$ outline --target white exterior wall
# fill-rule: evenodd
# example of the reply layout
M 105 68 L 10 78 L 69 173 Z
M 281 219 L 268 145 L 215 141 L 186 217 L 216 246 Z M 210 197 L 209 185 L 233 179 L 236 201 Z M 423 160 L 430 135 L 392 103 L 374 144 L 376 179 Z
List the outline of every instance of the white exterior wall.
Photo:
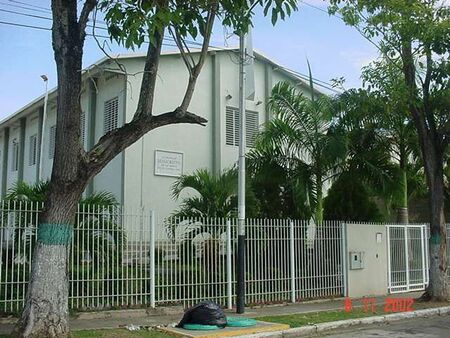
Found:
M 43 137 L 43 142 L 44 144 L 42 156 L 42 180 L 44 181 L 50 179 L 53 163 L 53 159 L 49 157 L 50 151 L 50 130 L 52 126 L 56 125 L 56 107 L 55 103 L 49 104 L 47 110 L 47 116 L 46 120 L 44 124 Z M 57 143 L 56 146 L 57 148 Z
M 20 127 L 18 122 L 11 126 L 10 131 L 8 151 L 9 155 L 8 157 L 7 172 L 7 185 L 6 190 L 10 189 L 16 182 L 18 177 L 18 170 L 13 170 L 12 166 L 13 156 L 12 154 L 13 150 L 13 144 L 15 140 L 19 145 L 20 145 Z M 19 147 L 19 155 L 20 153 L 20 146 Z
M 26 124 L 24 146 L 25 147 L 24 152 L 23 180 L 28 183 L 32 184 L 36 183 L 37 179 L 37 175 L 38 155 L 40 143 L 39 142 L 39 113 L 35 112 L 28 116 L 27 115 Z M 36 145 L 37 149 L 36 156 L 36 164 L 31 166 L 29 161 L 30 151 L 30 136 L 37 135 Z
M 165 217 L 178 208 L 179 202 L 172 199 L 170 190 L 177 177 L 161 176 L 155 175 L 155 150 L 183 153 L 183 174 L 190 174 L 201 168 L 216 172 L 231 168 L 236 163 L 238 156 L 238 147 L 226 145 L 226 135 L 225 114 L 227 106 L 238 108 L 238 66 L 236 62 L 236 53 L 232 51 L 217 51 L 209 54 L 198 80 L 189 111 L 206 118 L 209 122 L 204 126 L 185 124 L 173 125 L 159 128 L 150 132 L 118 156 L 93 179 L 88 190 L 93 192 L 108 191 L 114 194 L 120 203 L 130 206 L 142 205 L 157 210 L 159 217 Z M 137 74 L 127 76 L 100 71 L 94 68 L 90 76 L 99 77 L 94 87 L 95 93 L 90 92 L 90 79 L 85 80 L 80 105 L 85 113 L 85 139 L 84 146 L 87 150 L 90 136 L 96 143 L 104 133 L 104 102 L 117 96 L 119 102 L 118 127 L 131 120 L 137 107 L 145 57 L 126 57 L 119 60 L 126 68 L 128 74 Z M 181 103 L 188 80 L 188 73 L 179 54 L 169 54 L 161 57 L 155 95 L 154 115 L 172 111 Z M 266 110 L 266 102 L 272 86 L 280 81 L 289 81 L 295 84 L 299 82 L 267 60 L 257 57 L 254 64 L 255 82 L 255 97 L 253 101 L 247 100 L 247 110 L 258 112 L 260 128 L 268 118 Z M 38 133 L 39 127 L 38 109 L 43 103 L 42 99 L 31 106 L 20 116 L 27 116 L 25 135 L 23 177 L 26 182 L 32 183 L 36 182 L 36 166 L 29 166 L 29 136 Z M 47 116 L 43 133 L 44 143 L 42 158 L 44 180 L 50 178 L 53 160 L 49 158 L 50 144 L 50 128 L 56 124 L 56 113 L 55 98 L 52 94 L 48 106 Z M 11 151 L 13 138 L 19 141 L 20 131 L 18 117 L 4 125 L 10 127 L 9 145 L 10 151 L 8 162 L 12 160 Z M 8 164 L 7 186 L 16 183 L 18 171 L 11 173 L 11 163 Z M 94 129 L 89 125 L 93 98 L 95 96 L 95 124 Z M 108 68 L 116 68 L 115 63 L 106 61 L 104 65 Z M 307 90 L 307 85 L 302 87 Z
M 207 119 L 209 123 L 204 127 L 193 125 L 176 125 L 163 127 L 152 131 L 125 151 L 125 161 L 124 202 L 129 206 L 143 205 L 157 211 L 159 217 L 166 217 L 178 208 L 179 202 L 171 198 L 171 187 L 177 178 L 173 177 L 155 175 L 155 149 L 183 153 L 183 173 L 188 175 L 201 168 L 212 171 L 216 169 L 221 171 L 231 168 L 238 160 L 238 147 L 225 144 L 225 112 L 227 106 L 238 108 L 239 91 L 238 84 L 238 65 L 233 61 L 236 57 L 234 52 L 221 52 L 208 57 L 198 81 L 189 110 Z M 179 55 L 166 55 L 161 60 L 154 104 L 154 115 L 174 110 L 182 99 L 188 79 L 188 75 L 184 64 Z M 254 63 L 255 83 L 255 97 L 253 101 L 247 100 L 247 110 L 258 112 L 260 127 L 266 122 L 266 97 L 273 85 L 280 81 L 290 81 L 295 84 L 284 72 L 273 71 L 271 65 L 258 59 Z M 128 76 L 127 95 L 127 121 L 131 120 L 137 106 L 142 75 Z M 129 74 L 142 72 L 144 64 L 144 58 L 122 60 Z M 267 66 L 270 70 L 271 76 L 267 77 Z M 184 195 L 190 194 L 188 190 Z
M 0 131 L 0 194 L 3 190 L 3 166 L 5 157 L 4 150 L 4 142 L 5 140 L 4 131 Z
M 347 246 L 346 250 L 347 270 L 348 296 L 356 298 L 370 296 L 381 296 L 387 294 L 388 288 L 388 280 L 386 267 L 388 266 L 386 235 L 386 227 L 382 225 L 354 224 L 346 224 L 346 238 Z M 351 252 L 361 252 L 363 256 L 363 269 L 351 270 Z M 377 243 L 377 234 L 381 234 L 381 241 Z M 369 284 L 364 281 L 371 281 Z
M 97 83 L 96 116 L 96 122 L 94 139 L 96 143 L 104 134 L 104 106 L 105 102 L 118 96 L 118 126 L 124 125 L 124 118 L 125 100 L 126 98 L 124 89 L 125 83 L 124 77 L 120 75 L 115 75 L 111 78 L 111 74 L 106 73 L 106 76 L 102 76 Z M 113 193 L 116 197 L 119 203 L 123 203 L 122 197 L 123 177 L 122 171 L 123 163 L 122 154 L 118 154 L 93 180 L 93 192 L 98 192 L 105 191 Z
M 212 169 L 212 126 L 209 122 L 205 127 L 187 124 L 166 126 L 152 131 L 125 151 L 125 204 L 132 206 L 140 205 L 142 195 L 142 205 L 148 206 L 157 211 L 159 216 L 168 216 L 179 204 L 171 198 L 171 187 L 177 178 L 165 176 L 155 176 L 154 171 L 155 149 L 183 153 L 183 173 L 190 173 L 199 168 Z M 181 103 L 188 80 L 188 74 L 184 64 L 178 55 L 170 55 L 161 59 L 155 94 L 154 115 L 172 111 Z M 212 117 L 212 59 L 208 58 L 198 79 L 196 88 L 189 110 L 211 121 Z M 142 75 L 129 78 L 127 97 L 127 121 L 131 120 L 136 109 Z M 129 73 L 142 71 L 144 59 L 128 60 L 125 64 Z

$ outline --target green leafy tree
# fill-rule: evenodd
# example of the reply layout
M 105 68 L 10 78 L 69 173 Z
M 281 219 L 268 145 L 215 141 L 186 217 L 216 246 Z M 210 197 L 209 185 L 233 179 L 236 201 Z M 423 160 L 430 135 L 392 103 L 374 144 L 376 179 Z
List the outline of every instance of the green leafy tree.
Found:
M 305 188 L 296 177 L 294 172 L 276 161 L 273 157 L 272 149 L 264 146 L 260 144 L 257 149 L 252 149 L 247 155 L 249 181 L 259 205 L 259 217 L 278 219 L 284 218 L 307 219 L 311 219 L 311 207 L 307 203 Z
M 403 75 L 404 93 L 408 110 L 417 132 L 429 192 L 430 206 L 430 282 L 424 297 L 436 300 L 448 300 L 450 296 L 448 286 L 447 265 L 447 233 L 444 214 L 444 163 L 450 140 L 450 70 L 448 56 L 450 45 L 450 9 L 446 2 L 435 0 L 331 0 L 331 12 L 340 12 L 347 23 L 354 26 L 378 47 L 382 56 L 394 65 L 398 65 L 399 70 Z M 379 43 L 375 43 L 375 38 Z
M 340 175 L 330 188 L 324 202 L 324 211 L 325 219 L 335 220 L 350 221 L 380 222 L 383 221 L 383 217 L 376 204 L 371 198 L 371 193 L 363 181 L 356 179 L 352 173 L 347 172 Z
M 56 110 L 56 146 L 50 183 L 38 231 L 49 233 L 48 239 L 61 238 L 61 243 L 51 240 L 46 244 L 41 241 L 36 246 L 30 282 L 23 312 L 15 331 L 17 335 L 29 337 L 66 337 L 69 333 L 68 314 L 67 247 L 71 235 L 70 227 L 79 200 L 89 181 L 120 153 L 150 131 L 164 126 L 183 123 L 203 125 L 208 121 L 188 110 L 197 81 L 206 58 L 215 19 L 237 32 L 244 32 L 251 23 L 256 7 L 263 8 L 264 15 L 270 15 L 273 23 L 290 15 L 297 7 L 296 0 L 255 0 L 245 1 L 223 0 L 200 0 L 188 1 L 174 0 L 140 1 L 92 0 L 52 0 L 52 44 L 56 66 L 58 83 L 58 92 Z M 89 20 L 98 9 L 104 13 L 111 39 L 128 48 L 136 48 L 149 40 L 136 111 L 131 121 L 101 137 L 93 147 L 85 151 L 80 141 L 80 127 L 82 79 L 82 59 Z M 168 111 L 154 115 L 155 88 L 162 46 L 166 34 L 170 34 L 176 42 L 189 75 L 183 98 Z M 186 47 L 185 39 L 190 37 L 200 41 L 201 47 L 194 57 Z M 126 78 L 126 70 L 120 69 Z
M 323 203 L 324 185 L 332 179 L 337 174 L 346 154 L 347 148 L 346 135 L 333 128 L 333 107 L 331 99 L 324 95 L 317 96 L 313 94 L 311 99 L 307 99 L 298 89 L 286 82 L 280 82 L 273 88 L 271 97 L 269 101 L 269 108 L 274 117 L 266 125 L 258 140 L 257 146 L 253 157 L 269 157 L 274 161 L 291 172 L 292 178 L 296 183 L 296 193 L 302 195 L 301 200 L 307 201 L 306 204 L 311 206 L 316 222 L 321 222 L 323 218 Z
M 347 161 L 347 170 L 359 176 L 359 179 L 371 185 L 371 189 L 384 199 L 387 205 L 393 204 L 397 209 L 397 221 L 401 223 L 408 223 L 408 200 L 417 191 L 414 191 L 415 184 L 411 185 L 410 191 L 408 191 L 408 182 L 423 177 L 417 171 L 417 154 L 418 150 L 416 133 L 402 96 L 396 99 L 395 94 L 401 90 L 398 90 L 390 96 L 390 89 L 397 90 L 395 83 L 401 80 L 401 74 L 383 76 L 385 83 L 381 89 L 369 91 L 361 89 L 357 90 L 351 89 L 340 95 L 338 99 L 339 109 L 339 124 L 349 135 L 349 157 Z M 367 69 L 365 74 L 370 82 L 375 82 L 376 78 L 368 75 L 369 73 L 381 71 L 382 67 L 378 63 Z

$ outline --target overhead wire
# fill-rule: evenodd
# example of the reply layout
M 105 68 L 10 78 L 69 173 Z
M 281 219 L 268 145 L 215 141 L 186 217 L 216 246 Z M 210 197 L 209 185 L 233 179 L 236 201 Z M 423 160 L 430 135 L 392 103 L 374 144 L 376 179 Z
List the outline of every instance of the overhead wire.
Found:
M 0 0 L 0 5 L 7 5 L 32 11 L 45 12 L 51 12 L 51 10 L 44 7 L 30 4 L 20 1 L 10 0 L 8 1 L 16 4 L 6 3 Z M 52 21 L 52 18 L 39 15 L 26 13 L 5 9 L 0 8 L 0 12 L 40 19 L 45 20 Z M 0 24 L 40 30 L 51 31 L 51 28 L 28 24 L 15 23 L 15 22 L 0 21 Z M 316 78 L 312 78 L 315 84 L 321 87 L 339 94 L 339 91 L 332 87 L 332 84 Z M 309 81 L 309 76 L 283 66 L 277 65 L 277 68 L 282 69 L 297 76 L 302 80 Z M 107 31 L 108 27 L 103 27 L 98 24 L 101 20 L 95 20 L 95 25 L 87 25 L 91 28 L 96 28 Z M 168 41 L 173 43 L 163 43 L 163 46 L 172 47 L 177 47 L 172 38 L 163 38 Z M 231 52 L 236 52 L 234 49 L 219 47 L 210 45 L 209 47 L 219 50 L 223 50 Z M 88 36 L 109 39 L 111 38 L 108 36 L 97 34 L 87 33 Z M 196 46 L 201 46 L 201 43 L 194 41 L 186 40 L 186 43 Z M 316 9 L 320 9 L 321 11 L 326 12 L 318 7 L 307 3 L 301 0 L 298 1 Z M 29 6 L 34 8 L 27 8 L 21 5 Z M 144 41 L 144 43 L 149 43 L 148 41 Z

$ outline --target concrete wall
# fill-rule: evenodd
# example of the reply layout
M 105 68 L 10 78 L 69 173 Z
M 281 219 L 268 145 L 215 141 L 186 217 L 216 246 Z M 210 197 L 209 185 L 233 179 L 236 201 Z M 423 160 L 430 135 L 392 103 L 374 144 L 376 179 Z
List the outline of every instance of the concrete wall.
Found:
M 3 190 L 3 171 L 5 156 L 4 145 L 5 139 L 4 130 L 0 131 L 0 198 Z
M 353 297 L 374 296 L 387 294 L 388 288 L 388 269 L 386 226 L 382 225 L 354 224 L 347 224 L 346 229 L 347 237 L 346 242 L 347 276 L 348 296 Z M 353 270 L 350 268 L 352 256 L 350 256 L 352 252 L 363 252 L 363 263 L 364 267 L 361 269 Z M 381 242 L 377 242 L 377 234 L 381 234 Z
M 238 147 L 225 144 L 225 116 L 226 106 L 238 108 L 238 65 L 235 61 L 236 55 L 231 51 L 212 54 L 207 59 L 200 75 L 189 110 L 207 119 L 208 123 L 203 127 L 196 125 L 176 125 L 164 127 L 152 131 L 125 151 L 125 168 L 124 201 L 127 206 L 144 205 L 157 211 L 160 217 L 166 217 L 178 208 L 179 202 L 172 199 L 170 190 L 177 177 L 161 176 L 155 175 L 155 150 L 183 153 L 183 174 L 190 174 L 201 168 L 216 172 L 231 168 L 236 164 L 238 156 Z M 188 80 L 188 74 L 180 55 L 165 55 L 161 60 L 157 82 L 154 106 L 154 115 L 174 110 L 181 102 Z M 285 72 L 273 71 L 273 66 L 258 59 L 254 63 L 255 77 L 255 100 L 247 100 L 247 110 L 258 112 L 260 127 L 267 121 L 266 102 L 272 86 L 279 81 L 290 80 Z M 126 120 L 131 121 L 137 106 L 144 62 L 144 58 L 132 58 L 121 60 L 128 73 L 137 75 L 128 77 L 127 85 Z M 193 192 L 184 192 L 185 196 Z
M 189 110 L 207 119 L 208 123 L 204 127 L 196 125 L 173 125 L 154 130 L 119 155 L 94 178 L 88 187 L 87 193 L 102 191 L 112 192 L 121 203 L 131 206 L 147 206 L 157 211 L 160 217 L 165 217 L 178 208 L 179 202 L 172 199 L 170 190 L 177 177 L 155 175 L 155 151 L 160 150 L 181 153 L 183 157 L 183 174 L 191 174 L 196 170 L 202 168 L 215 172 L 220 172 L 235 165 L 238 155 L 238 147 L 226 145 L 225 138 L 225 116 L 226 106 L 238 108 L 238 65 L 236 61 L 236 54 L 233 50 L 209 53 L 199 78 Z M 104 102 L 114 97 L 119 97 L 119 110 L 118 123 L 119 127 L 132 119 L 137 105 L 145 58 L 140 56 L 120 59 L 129 75 L 125 76 L 109 71 L 91 72 L 92 78 L 85 80 L 81 97 L 81 106 L 85 114 L 85 138 L 84 147 L 88 149 L 103 136 Z M 188 73 L 179 54 L 168 54 L 161 58 L 155 93 L 154 111 L 155 115 L 174 110 L 181 102 L 188 80 Z M 275 65 L 257 58 L 255 62 L 255 100 L 247 100 L 247 109 L 258 112 L 260 125 L 264 124 L 269 117 L 266 111 L 266 103 L 273 85 L 280 81 L 289 80 L 293 83 L 298 83 L 280 69 L 274 69 Z M 38 165 L 29 165 L 30 136 L 39 133 L 40 119 L 39 111 L 44 103 L 42 99 L 22 112 L 25 117 L 23 179 L 30 184 L 36 182 Z M 44 146 L 42 157 L 42 171 L 44 180 L 50 177 L 54 159 L 49 158 L 50 128 L 56 124 L 56 96 L 53 92 L 49 99 L 47 115 L 43 132 Z M 20 131 L 19 118 L 15 118 L 0 128 L 9 127 L 9 150 L 14 139 L 19 140 Z M 18 172 L 11 172 L 11 163 L 8 163 L 7 188 L 19 179 Z M 107 69 L 117 68 L 116 63 L 112 61 L 101 66 Z M 191 193 L 185 191 L 181 198 Z M 12 155 L 7 160 L 12 161 Z
M 36 183 L 37 179 L 37 174 L 38 158 L 37 154 L 39 151 L 40 144 L 39 141 L 39 114 L 37 110 L 36 112 L 31 114 L 27 117 L 25 135 L 24 146 L 25 144 L 24 155 L 23 180 L 28 183 L 32 184 Z M 36 164 L 30 165 L 29 159 L 30 155 L 30 138 L 33 134 L 37 136 L 36 143 Z
M 205 127 L 187 124 L 166 126 L 152 131 L 125 151 L 125 189 L 124 193 L 126 205 L 134 206 L 142 204 L 158 211 L 158 215 L 162 217 L 170 214 L 178 205 L 177 201 L 173 200 L 171 196 L 171 188 L 177 177 L 155 175 L 155 151 L 160 150 L 183 153 L 183 174 L 191 173 L 198 168 L 204 168 L 212 170 L 212 154 L 213 150 L 212 137 L 212 126 L 210 122 Z M 172 111 L 181 103 L 188 80 L 188 73 L 179 55 L 168 55 L 161 59 L 155 92 L 154 115 Z M 213 89 L 212 85 L 213 65 L 211 58 L 208 58 L 198 79 L 197 84 L 189 111 L 204 117 L 209 121 L 212 120 L 213 101 L 212 99 Z M 128 77 L 127 96 L 127 121 L 131 120 L 137 106 L 142 75 Z M 129 73 L 142 72 L 144 58 L 125 60 L 124 64 Z
M 98 79 L 96 86 L 97 93 L 95 109 L 96 113 L 94 133 L 95 144 L 104 134 L 104 106 L 106 101 L 118 97 L 118 127 L 124 125 L 124 112 L 126 104 L 125 85 L 125 80 L 123 76 L 109 73 L 105 73 L 102 77 Z M 119 203 L 123 203 L 123 155 L 119 153 L 93 180 L 93 192 L 107 191 L 115 195 Z M 87 105 L 87 98 L 81 102 Z
M 13 170 L 12 164 L 13 160 L 13 154 L 12 156 L 13 148 L 13 144 L 15 143 L 20 144 L 20 129 L 19 122 L 16 122 L 10 129 L 10 133 L 9 140 L 8 149 L 9 157 L 8 155 L 7 169 L 6 167 L 7 173 L 7 184 L 6 188 L 7 190 L 13 186 L 17 181 L 18 177 L 18 170 Z M 20 154 L 20 150 L 19 148 L 19 152 Z

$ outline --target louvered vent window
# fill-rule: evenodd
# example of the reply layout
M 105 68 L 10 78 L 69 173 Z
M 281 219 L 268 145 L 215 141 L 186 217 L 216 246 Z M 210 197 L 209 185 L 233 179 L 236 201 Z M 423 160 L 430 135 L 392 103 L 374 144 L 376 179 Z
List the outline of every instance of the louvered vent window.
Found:
M 226 144 L 230 145 L 239 146 L 239 109 L 231 107 L 226 107 Z M 250 111 L 246 111 L 246 139 L 247 147 L 254 147 L 255 140 L 258 132 L 259 124 L 259 116 L 257 112 Z
M 118 97 L 116 97 L 112 99 L 105 102 L 104 107 L 104 134 L 105 134 L 117 128 L 118 126 Z
M 246 139 L 247 147 L 254 147 L 259 125 L 259 117 L 257 112 L 250 111 L 246 111 Z
M 49 159 L 53 159 L 54 157 L 55 152 L 56 134 L 56 125 L 50 127 L 49 138 Z
M 19 145 L 16 139 L 13 140 L 12 149 L 12 154 L 11 169 L 12 171 L 16 171 L 18 170 L 19 152 Z
M 29 166 L 32 166 L 36 164 L 37 156 L 37 135 L 35 134 L 33 135 L 31 135 L 29 139 Z
M 81 112 L 80 117 L 80 141 L 83 146 L 84 146 L 85 142 L 86 127 L 86 123 L 85 112 Z

